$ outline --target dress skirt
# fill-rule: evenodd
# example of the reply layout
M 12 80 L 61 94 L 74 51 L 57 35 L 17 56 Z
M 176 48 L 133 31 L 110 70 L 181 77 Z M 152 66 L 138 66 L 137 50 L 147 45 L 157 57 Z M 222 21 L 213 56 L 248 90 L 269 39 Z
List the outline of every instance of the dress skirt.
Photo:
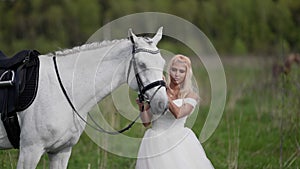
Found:
M 136 165 L 136 169 L 212 169 L 214 168 L 209 160 L 206 156 L 205 152 L 201 144 L 198 140 L 196 136 L 191 129 L 187 128 L 174 127 L 174 129 L 162 131 L 157 130 L 153 129 L 149 129 L 146 131 L 139 150 L 138 157 Z

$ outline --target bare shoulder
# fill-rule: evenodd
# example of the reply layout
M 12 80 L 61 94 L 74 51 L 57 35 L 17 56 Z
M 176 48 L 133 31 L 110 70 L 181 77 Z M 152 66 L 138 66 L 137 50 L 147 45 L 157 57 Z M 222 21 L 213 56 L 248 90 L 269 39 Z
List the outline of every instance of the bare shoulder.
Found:
M 198 93 L 192 92 L 191 92 L 185 97 L 188 98 L 192 98 L 196 100 L 198 102 L 200 98 L 199 97 L 197 94 Z

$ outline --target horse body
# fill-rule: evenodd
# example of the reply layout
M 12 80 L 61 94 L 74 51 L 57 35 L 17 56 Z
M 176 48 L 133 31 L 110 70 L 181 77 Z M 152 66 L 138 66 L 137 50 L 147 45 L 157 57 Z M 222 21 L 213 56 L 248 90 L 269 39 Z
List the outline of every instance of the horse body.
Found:
M 71 152 L 72 146 L 77 143 L 85 127 L 85 122 L 75 114 L 62 91 L 54 67 L 53 54 L 39 56 L 40 61 L 39 86 L 36 97 L 31 106 L 22 112 L 18 113 L 21 130 L 20 141 L 20 150 L 18 164 L 18 169 L 35 168 L 40 158 L 44 153 L 48 153 L 50 164 L 50 168 L 66 168 Z M 66 90 L 68 95 L 82 118 L 86 119 L 88 111 L 96 104 L 120 85 L 126 83 L 129 78 L 129 87 L 137 90 L 137 85 L 134 80 L 134 75 L 129 63 L 132 56 L 132 42 L 126 39 L 107 42 L 88 44 L 83 46 L 64 51 L 56 52 L 58 69 L 63 84 Z M 147 84 L 155 80 L 162 78 L 162 73 L 164 61 L 160 55 L 150 56 L 146 53 L 140 53 L 137 62 L 142 62 L 147 65 L 146 71 L 140 71 L 143 82 Z M 151 104 L 158 104 L 159 106 L 153 105 L 152 111 L 160 111 L 167 106 L 167 98 L 165 90 L 158 89 Z M 5 149 L 12 148 L 6 136 L 2 123 L 0 121 L 0 148 Z M 143 39 L 138 38 L 133 34 L 136 43 L 151 49 L 156 46 L 162 35 L 158 33 L 154 38 L 160 36 L 154 46 L 145 44 Z M 154 65 L 159 65 L 154 72 L 147 70 Z M 151 89 L 146 95 L 152 95 L 155 90 Z M 153 64 L 151 60 L 157 60 Z

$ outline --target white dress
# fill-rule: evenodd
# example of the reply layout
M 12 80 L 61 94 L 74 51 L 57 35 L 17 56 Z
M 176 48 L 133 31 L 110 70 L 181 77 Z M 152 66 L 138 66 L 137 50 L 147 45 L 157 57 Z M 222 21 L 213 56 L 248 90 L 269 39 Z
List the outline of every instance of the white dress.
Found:
M 139 149 L 136 165 L 136 169 L 212 169 L 214 168 L 210 161 L 206 156 L 204 149 L 191 129 L 184 127 L 187 117 L 176 119 L 169 110 L 167 113 L 158 118 L 152 122 L 152 128 L 148 129 L 145 133 Z M 197 103 L 195 99 L 189 98 L 179 99 L 173 101 L 177 106 L 181 106 L 184 103 L 189 103 L 195 107 Z

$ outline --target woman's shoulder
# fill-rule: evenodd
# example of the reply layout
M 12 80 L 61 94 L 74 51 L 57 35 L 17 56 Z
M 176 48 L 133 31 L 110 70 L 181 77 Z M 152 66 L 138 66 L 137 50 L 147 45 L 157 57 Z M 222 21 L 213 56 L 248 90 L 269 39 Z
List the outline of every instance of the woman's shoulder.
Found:
M 190 92 L 184 99 L 185 104 L 186 103 L 189 103 L 190 104 L 194 107 L 198 104 L 199 100 L 199 96 L 195 93 L 194 92 Z
M 185 98 L 190 98 L 196 100 L 198 102 L 200 98 L 199 97 L 197 94 L 198 93 L 193 92 L 189 92 L 186 96 Z

